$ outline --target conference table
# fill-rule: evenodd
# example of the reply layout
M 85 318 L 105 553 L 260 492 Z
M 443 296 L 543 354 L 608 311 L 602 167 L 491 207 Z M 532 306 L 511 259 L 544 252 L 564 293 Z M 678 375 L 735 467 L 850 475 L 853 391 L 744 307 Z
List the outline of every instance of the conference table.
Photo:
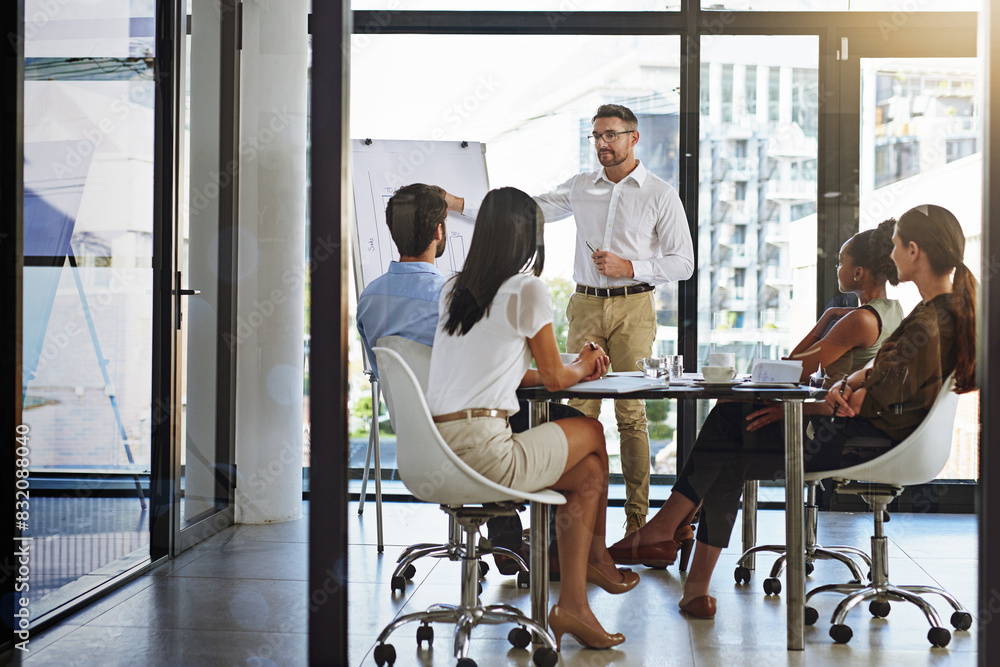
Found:
M 715 399 L 744 402 L 777 401 L 784 404 L 786 505 L 785 509 L 786 579 L 785 597 L 787 612 L 787 650 L 803 650 L 804 644 L 805 557 L 804 508 L 800 493 L 804 485 L 803 432 L 802 403 L 824 398 L 825 390 L 794 384 L 729 384 L 711 385 L 694 381 L 689 378 L 681 384 L 658 385 L 635 378 L 635 386 L 644 388 L 623 393 L 621 387 L 629 381 L 624 378 L 636 374 L 615 374 L 623 380 L 606 384 L 606 391 L 597 383 L 576 386 L 587 391 L 575 391 L 575 386 L 563 391 L 550 392 L 543 387 L 529 387 L 518 389 L 517 396 L 529 402 L 529 426 L 535 426 L 548 421 L 548 401 L 569 398 L 587 399 L 620 398 L 652 400 L 682 400 Z M 548 562 L 548 539 L 532 539 L 529 569 L 532 619 L 547 628 L 549 563 Z M 530 519 L 531 527 L 548 526 L 549 505 L 531 502 Z M 787 489 L 799 489 L 798 495 Z

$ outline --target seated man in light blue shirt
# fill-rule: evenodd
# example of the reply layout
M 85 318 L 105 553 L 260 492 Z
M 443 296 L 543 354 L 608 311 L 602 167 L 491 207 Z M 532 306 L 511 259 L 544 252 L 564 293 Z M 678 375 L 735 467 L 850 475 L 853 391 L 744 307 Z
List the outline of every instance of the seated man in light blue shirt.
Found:
M 438 299 L 445 280 L 434 264 L 434 260 L 444 253 L 446 242 L 445 222 L 448 211 L 442 188 L 422 184 L 412 184 L 400 188 L 389 201 L 386 210 L 386 222 L 401 259 L 391 262 L 387 272 L 369 283 L 359 298 L 356 316 L 357 325 L 370 367 L 378 378 L 376 360 L 372 348 L 380 337 L 398 335 L 431 347 L 438 320 Z
M 444 189 L 419 183 L 400 187 L 389 201 L 386 210 L 386 222 L 400 255 L 399 262 L 391 262 L 387 272 L 370 283 L 359 297 L 356 318 L 358 328 L 370 367 L 378 378 L 375 355 L 372 350 L 377 340 L 383 336 L 398 335 L 431 347 L 439 317 L 439 296 L 445 280 L 433 264 L 445 251 L 447 206 Z M 516 516 L 496 517 L 488 522 L 489 539 L 520 554 L 527 560 L 528 550 L 523 541 L 520 518 Z M 550 418 L 555 419 L 583 415 L 578 410 L 554 402 L 550 409 Z M 527 430 L 526 405 L 510 420 L 514 433 Z M 518 568 L 511 560 L 498 555 L 497 564 L 502 574 L 515 574 Z M 554 560 L 555 548 L 550 547 L 550 562 Z M 559 576 L 557 568 L 551 568 L 553 576 Z

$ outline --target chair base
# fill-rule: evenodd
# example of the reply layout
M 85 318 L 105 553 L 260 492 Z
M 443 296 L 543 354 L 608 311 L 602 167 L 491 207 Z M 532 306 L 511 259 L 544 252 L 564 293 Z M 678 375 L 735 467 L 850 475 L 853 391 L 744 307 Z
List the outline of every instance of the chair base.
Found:
M 817 543 L 818 519 L 818 507 L 816 497 L 816 489 L 819 481 L 808 481 L 807 488 L 805 544 L 806 574 L 811 574 L 816 560 L 835 560 L 844 564 L 850 571 L 854 582 L 860 584 L 867 579 L 851 556 L 859 557 L 871 571 L 872 560 L 864 551 L 850 546 L 824 546 Z M 764 582 L 764 590 L 767 595 L 780 593 L 781 587 L 778 577 L 782 575 L 785 569 L 787 557 L 785 545 L 763 545 L 747 548 L 738 560 L 734 576 L 737 583 L 749 582 L 751 569 L 753 569 L 756 553 L 769 552 L 780 554 L 771 569 L 769 578 Z
M 896 586 L 888 583 L 878 585 L 844 584 L 834 584 L 817 587 L 806 594 L 806 625 L 813 625 L 818 619 L 818 612 L 808 605 L 809 598 L 824 591 L 848 594 L 837 606 L 831 618 L 830 636 L 838 643 L 847 643 L 853 635 L 853 631 L 844 623 L 847 615 L 854 607 L 866 601 L 870 601 L 869 610 L 874 617 L 883 618 L 889 614 L 890 608 L 889 601 L 909 602 L 921 609 L 930 625 L 928 639 L 934 647 L 944 647 L 950 642 L 951 634 L 942 624 L 940 617 L 934 607 L 919 595 L 936 594 L 945 598 L 954 610 L 950 622 L 956 630 L 963 631 L 971 627 L 972 617 L 953 596 L 943 589 L 927 586 Z
M 936 594 L 945 598 L 954 610 L 950 620 L 956 630 L 963 631 L 971 627 L 972 617 L 953 596 L 943 589 L 929 586 L 893 585 L 888 580 L 888 548 L 883 526 L 887 506 L 903 488 L 868 483 L 838 484 L 838 490 L 859 494 L 873 508 L 875 531 L 871 540 L 872 556 L 872 583 L 865 585 L 858 583 L 824 585 L 809 591 L 805 597 L 806 604 L 815 595 L 826 592 L 836 592 L 847 596 L 838 604 L 831 618 L 830 636 L 838 643 L 848 643 L 854 633 L 844 622 L 851 609 L 865 601 L 870 601 L 869 610 L 875 617 L 882 618 L 889 614 L 891 601 L 909 602 L 920 608 L 931 627 L 927 637 L 934 647 L 944 647 L 950 642 L 951 634 L 942 624 L 937 612 L 932 605 L 922 598 L 920 594 Z M 818 619 L 818 611 L 806 605 L 805 622 L 812 626 Z
M 417 631 L 418 648 L 424 641 L 433 642 L 433 632 L 429 623 L 446 623 L 454 625 L 454 656 L 459 660 L 468 660 L 469 646 L 473 629 L 479 625 L 511 623 L 520 627 L 507 635 L 511 644 L 519 648 L 527 647 L 533 638 L 543 645 L 535 651 L 534 661 L 536 665 L 555 665 L 557 661 L 556 644 L 552 634 L 515 607 L 503 604 L 483 606 L 479 598 L 479 572 L 478 561 L 483 555 L 496 552 L 513 557 L 524 567 L 523 560 L 516 554 L 500 547 L 491 547 L 487 541 L 482 547 L 476 541 L 479 529 L 490 517 L 504 514 L 506 503 L 498 510 L 474 507 L 441 507 L 454 518 L 454 524 L 460 527 L 463 540 L 457 548 L 447 548 L 449 558 L 462 561 L 461 603 L 456 605 L 436 604 L 424 611 L 402 616 L 385 627 L 378 637 L 374 657 L 377 665 L 393 664 L 396 658 L 395 649 L 386 641 L 394 631 L 406 624 L 417 622 L 421 624 Z M 406 558 L 414 557 L 432 547 L 414 549 Z
M 393 594 L 397 591 L 404 592 L 408 581 L 417 573 L 413 562 L 423 557 L 444 558 L 453 561 L 461 561 L 467 549 L 462 541 L 461 532 L 454 518 L 450 516 L 449 521 L 450 542 L 444 544 L 422 543 L 411 545 L 404 549 L 397 558 L 397 565 L 390 580 L 391 589 Z M 520 580 L 528 571 L 528 565 L 520 555 L 504 547 L 494 546 L 489 542 L 481 539 L 477 547 L 477 560 L 488 554 L 498 554 L 510 557 L 515 564 Z M 513 509 L 504 507 L 497 509 L 497 516 L 513 514 L 519 506 L 515 505 Z M 479 560 L 480 578 L 484 577 L 489 570 L 489 566 L 485 561 Z

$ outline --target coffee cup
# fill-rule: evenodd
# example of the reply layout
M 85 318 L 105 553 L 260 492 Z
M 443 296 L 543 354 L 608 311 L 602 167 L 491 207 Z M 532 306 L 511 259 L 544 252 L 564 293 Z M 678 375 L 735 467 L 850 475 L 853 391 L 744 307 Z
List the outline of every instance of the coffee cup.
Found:
M 734 353 L 710 353 L 708 356 L 708 366 L 736 367 L 736 359 Z
M 722 383 L 730 381 L 735 377 L 735 368 L 731 366 L 703 366 L 702 373 L 705 381 L 711 383 Z
M 669 366 L 666 359 L 659 357 L 642 358 L 635 362 L 637 368 L 644 373 L 645 377 L 652 379 L 660 379 L 669 376 Z

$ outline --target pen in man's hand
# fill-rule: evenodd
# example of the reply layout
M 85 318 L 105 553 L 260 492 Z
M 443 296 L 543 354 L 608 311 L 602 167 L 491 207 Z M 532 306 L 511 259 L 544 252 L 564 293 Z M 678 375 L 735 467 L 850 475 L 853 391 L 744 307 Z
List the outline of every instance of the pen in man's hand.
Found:
M 589 342 L 588 344 L 592 350 L 596 350 L 598 346 L 593 342 Z
M 842 397 L 846 388 L 849 375 L 845 373 L 842 382 L 841 388 L 838 394 Z M 833 412 L 832 417 L 836 417 L 839 409 L 839 403 L 835 403 Z
M 587 247 L 592 251 L 590 252 L 598 252 L 598 248 L 597 248 L 589 241 L 586 242 Z

